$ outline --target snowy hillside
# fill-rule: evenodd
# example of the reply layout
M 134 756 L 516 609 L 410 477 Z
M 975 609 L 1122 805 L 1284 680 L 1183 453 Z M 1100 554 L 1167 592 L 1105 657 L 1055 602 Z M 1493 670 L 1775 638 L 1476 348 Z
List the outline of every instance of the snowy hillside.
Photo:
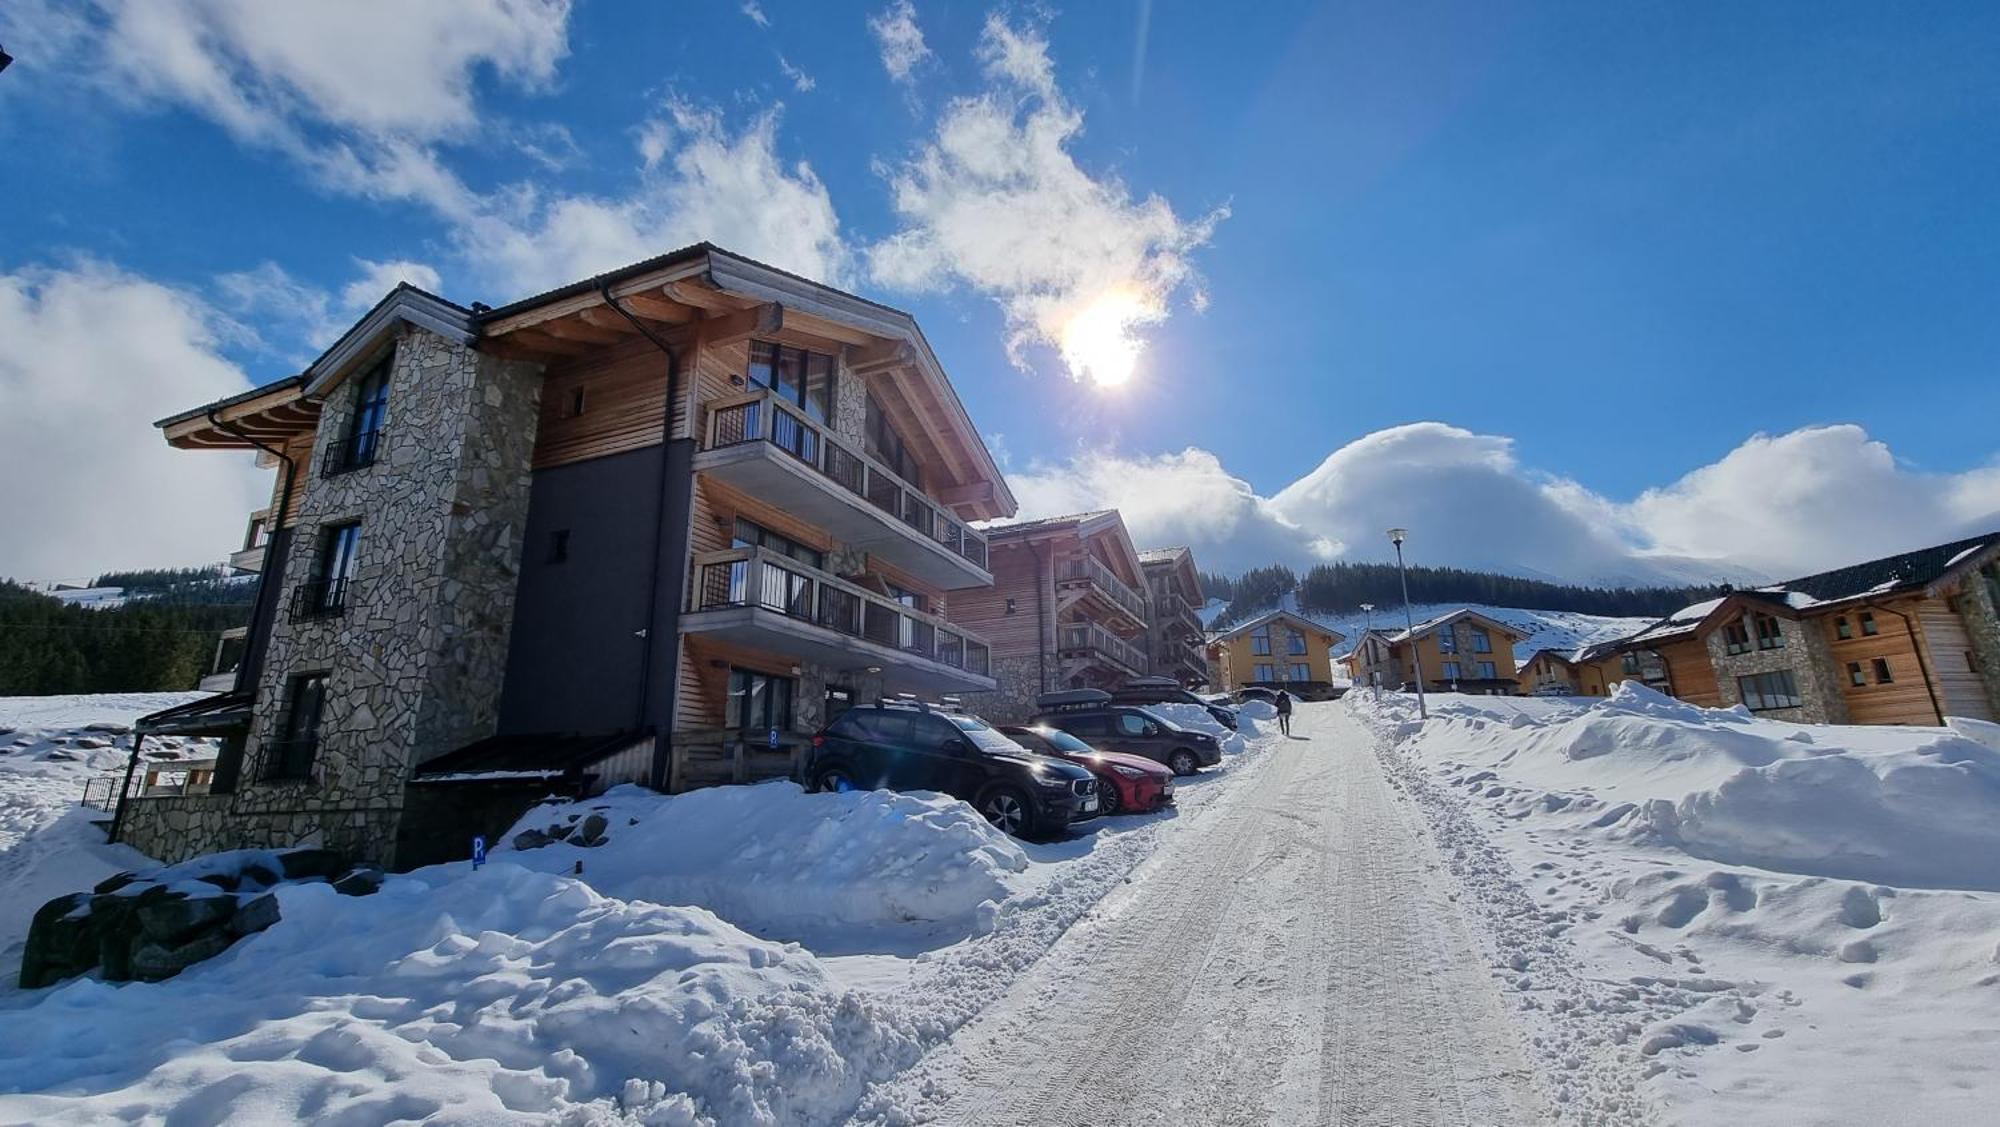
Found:
M 1532 1014 L 1567 1013 L 1564 1024 L 1627 1055 L 1676 1121 L 1781 1124 L 1805 1122 L 1976 1122 L 1991 1115 L 1991 1048 L 2000 1041 L 2000 946 L 2000 726 L 1954 721 L 1955 729 L 1805 726 L 1757 719 L 1739 710 L 1701 710 L 1629 683 L 1602 701 L 1433 696 L 1427 724 L 1401 694 L 1351 696 L 1345 704 L 1379 733 L 1383 758 L 1418 802 L 1492 925 L 1520 1007 Z

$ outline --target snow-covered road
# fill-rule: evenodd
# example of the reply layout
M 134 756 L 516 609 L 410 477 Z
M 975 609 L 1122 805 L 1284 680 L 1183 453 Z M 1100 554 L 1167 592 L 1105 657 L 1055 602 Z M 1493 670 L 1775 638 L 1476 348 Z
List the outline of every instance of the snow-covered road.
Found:
M 1522 1123 L 1542 1118 L 1525 1058 L 1419 812 L 1389 785 L 1367 732 L 1342 707 L 1303 707 L 1290 740 L 1192 831 L 1169 843 L 986 1010 L 903 1078 L 879 1102 L 938 1122 L 996 1124 Z

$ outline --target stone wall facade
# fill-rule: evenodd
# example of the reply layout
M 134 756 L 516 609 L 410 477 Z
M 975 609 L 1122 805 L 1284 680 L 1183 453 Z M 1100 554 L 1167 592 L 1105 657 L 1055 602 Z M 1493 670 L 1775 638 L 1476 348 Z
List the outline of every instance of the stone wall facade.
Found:
M 360 860 L 390 865 L 406 780 L 418 763 L 493 732 L 517 584 L 540 388 L 538 368 L 487 356 L 423 329 L 402 325 L 395 335 L 387 420 L 373 464 L 329 477 L 320 470 L 328 451 L 346 438 L 357 398 L 352 380 L 334 387 L 324 408 L 290 547 L 247 745 L 242 783 L 234 795 L 136 801 L 128 812 L 126 840 L 168 862 L 221 847 L 294 845 L 311 839 Z M 264 750 L 286 723 L 292 679 L 307 672 L 327 675 L 327 691 L 309 780 L 266 781 Z M 326 529 L 348 521 L 360 522 L 357 564 L 342 614 L 302 619 L 291 614 L 295 592 L 312 578 Z
M 1791 670 L 1802 704 L 1797 708 L 1759 711 L 1759 717 L 1802 723 L 1841 724 L 1849 722 L 1847 705 L 1839 687 L 1838 672 L 1825 631 L 1811 620 L 1776 618 L 1784 645 L 1774 649 L 1756 649 L 1755 628 L 1746 622 L 1752 645 L 1746 653 L 1728 654 L 1725 629 L 1719 627 L 1709 633 L 1704 642 L 1716 674 L 1723 707 L 1739 706 L 1743 700 L 1737 679 L 1751 674 Z
M 1027 722 L 1039 711 L 1036 702 L 1040 694 L 1048 690 L 1041 685 L 1043 656 L 1029 654 L 994 658 L 992 664 L 992 674 L 998 683 L 996 691 L 963 694 L 961 699 L 966 709 L 995 724 L 1014 724 Z M 1052 655 L 1047 660 L 1050 676 L 1055 676 L 1059 662 Z
M 1996 715 L 2000 715 L 2000 564 L 1989 564 L 1967 577 L 1960 588 L 1960 614 L 1979 669 L 1988 699 Z

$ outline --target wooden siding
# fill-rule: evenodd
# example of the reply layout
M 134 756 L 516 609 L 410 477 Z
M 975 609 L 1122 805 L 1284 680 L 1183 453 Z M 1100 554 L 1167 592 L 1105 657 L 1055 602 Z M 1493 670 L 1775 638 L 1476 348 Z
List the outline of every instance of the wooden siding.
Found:
M 1705 644 L 1700 638 L 1687 638 L 1656 647 L 1666 664 L 1673 695 L 1689 703 L 1708 708 L 1722 708 L 1720 688 L 1713 665 Z
M 1955 606 L 1945 599 L 1927 599 L 1922 601 L 1916 612 L 1939 693 L 1947 715 L 1992 721 L 1994 717 L 1982 677 L 1976 668 L 1972 644 L 1963 621 Z
M 1055 642 L 1053 628 L 1058 602 L 1050 577 L 1049 548 L 1041 547 L 1043 559 L 1037 567 L 1036 552 L 1023 543 L 1016 542 L 993 546 L 989 562 L 995 585 L 954 592 L 948 619 L 988 639 L 993 660 L 1050 653 L 1050 669 L 1053 674 Z M 1044 604 L 1038 601 L 1038 586 L 1046 607 L 1047 629 L 1043 629 Z M 1015 613 L 1006 613 L 1006 599 L 1015 600 Z
M 1937 725 L 1937 715 L 1918 660 L 1917 644 L 1904 620 L 1889 607 L 1917 617 L 1922 600 L 1907 600 L 1895 604 L 1846 610 L 1821 619 L 1819 625 L 1825 630 L 1834 665 L 1832 674 L 1846 703 L 1851 724 Z M 1885 685 L 1876 682 L 1873 664 L 1877 658 L 1887 660 L 1893 681 Z M 1871 612 L 1879 633 L 1869 637 L 1862 632 L 1859 615 Z M 1853 685 L 1848 667 L 1851 662 L 1860 664 L 1866 682 L 1862 686 Z M 1839 639 L 1836 620 L 1844 617 L 1850 622 L 1853 638 Z
M 550 366 L 545 376 L 533 467 L 542 469 L 644 448 L 661 443 L 665 415 L 669 361 L 649 340 L 637 338 Z M 584 392 L 584 410 L 579 414 L 570 413 L 578 389 Z
M 283 527 L 289 528 L 296 525 L 308 482 L 319 470 L 313 459 L 316 430 L 298 436 L 285 443 L 282 449 L 293 461 L 295 465 L 288 497 L 284 496 L 286 477 L 282 464 L 275 476 L 272 495 L 273 513 L 282 501 L 284 508 Z
M 677 701 L 676 728 L 718 728 L 725 725 L 730 667 L 745 668 L 780 677 L 792 678 L 796 659 L 787 655 L 732 645 L 691 634 L 683 640 L 684 651 L 681 663 L 680 697 Z M 794 697 L 794 716 L 799 711 Z

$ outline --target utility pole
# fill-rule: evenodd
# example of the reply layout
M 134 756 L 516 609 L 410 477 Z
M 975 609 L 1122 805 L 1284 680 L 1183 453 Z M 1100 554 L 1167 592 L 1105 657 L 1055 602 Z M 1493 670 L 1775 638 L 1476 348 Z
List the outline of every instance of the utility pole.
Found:
M 1392 528 L 1388 533 L 1395 547 L 1405 608 L 1406 624 L 1406 640 L 1409 646 L 1421 719 L 1427 719 L 1427 709 L 1424 692 L 1422 667 L 1417 641 L 1414 636 L 1414 628 L 1407 584 L 1407 576 L 1403 555 L 1402 546 L 1408 534 L 1408 529 Z

